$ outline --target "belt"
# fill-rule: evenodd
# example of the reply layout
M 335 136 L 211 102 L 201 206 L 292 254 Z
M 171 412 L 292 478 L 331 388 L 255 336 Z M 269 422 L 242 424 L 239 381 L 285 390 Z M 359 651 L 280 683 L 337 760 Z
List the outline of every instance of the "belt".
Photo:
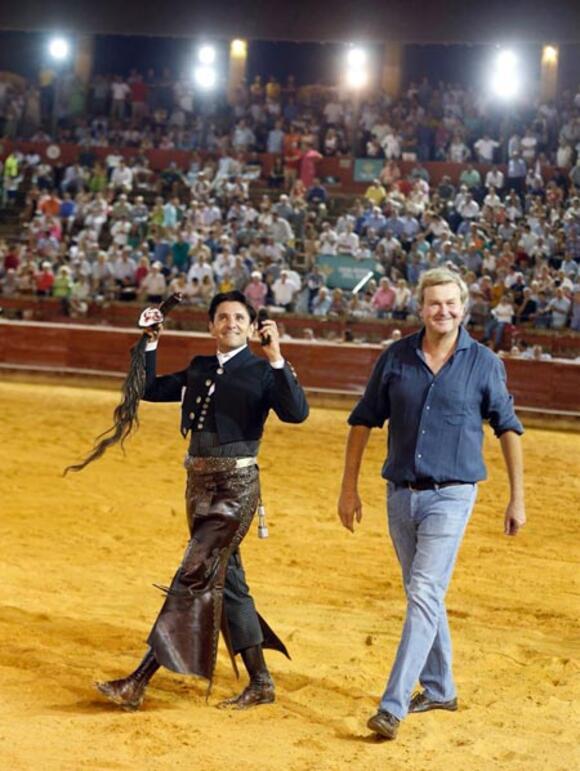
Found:
M 407 481 L 400 483 L 395 483 L 397 487 L 408 489 L 414 492 L 416 491 L 435 490 L 451 486 L 463 485 L 468 483 L 462 481 L 454 480 L 442 482 L 435 482 L 431 480 L 418 480 L 414 482 Z
M 197 457 L 186 454 L 184 462 L 184 467 L 188 470 L 200 473 L 209 473 L 231 471 L 257 465 L 257 460 L 255 456 L 243 457 L 238 458 L 232 457 Z

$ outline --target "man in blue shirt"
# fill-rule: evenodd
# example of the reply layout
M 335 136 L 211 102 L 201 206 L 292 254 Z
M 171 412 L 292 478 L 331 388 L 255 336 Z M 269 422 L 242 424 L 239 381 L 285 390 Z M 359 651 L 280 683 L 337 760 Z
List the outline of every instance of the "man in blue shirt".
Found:
M 462 538 L 476 498 L 477 482 L 486 477 L 482 454 L 482 419 L 488 420 L 500 442 L 509 477 L 511 493 L 504 520 L 504 534 L 514 536 L 525 523 L 522 458 L 520 436 L 523 430 L 506 387 L 505 371 L 501 359 L 471 338 L 462 326 L 469 291 L 459 275 L 442 267 L 424 272 L 417 288 L 423 330 L 394 343 L 378 358 L 364 394 L 348 419 L 351 426 L 347 445 L 342 489 L 338 509 L 342 524 L 352 532 L 362 516 L 362 504 L 356 488 L 361 462 L 371 429 L 389 421 L 388 454 L 381 474 L 388 482 L 387 503 L 390 534 L 401 566 L 407 601 L 407 612 L 395 661 L 377 713 L 368 722 L 368 727 L 382 737 L 394 740 L 401 720 L 410 712 L 423 712 L 433 709 L 457 710 L 457 700 L 451 668 L 451 643 L 444 600 Z M 412 690 L 418 680 L 423 689 L 412 697 Z

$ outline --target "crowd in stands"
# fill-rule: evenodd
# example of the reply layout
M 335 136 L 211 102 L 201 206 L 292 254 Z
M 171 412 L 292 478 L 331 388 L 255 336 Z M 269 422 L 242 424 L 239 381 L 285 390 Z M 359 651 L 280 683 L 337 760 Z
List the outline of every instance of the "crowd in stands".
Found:
M 507 326 L 580 330 L 580 184 L 578 96 L 561 113 L 541 104 L 517 143 L 508 131 L 506 144 L 494 145 L 471 94 L 459 89 L 432 88 L 426 81 L 410 88 L 400 101 L 374 100 L 362 106 L 361 126 L 372 135 L 380 123 L 387 133 L 367 140 L 382 147 L 383 169 L 362 195 L 341 205 L 317 174 L 316 166 L 334 131 L 337 152 L 345 150 L 343 139 L 348 133 L 349 103 L 338 99 L 298 108 L 296 89 L 256 81 L 223 124 L 195 115 L 192 95 L 179 92 L 183 84 L 148 80 L 135 74 L 129 81 L 97 79 L 81 101 L 75 121 L 68 112 L 57 128 L 85 147 L 79 161 L 66 167 L 52 165 L 39 155 L 13 152 L 3 162 L 3 199 L 8 205 L 24 197 L 21 239 L 0 244 L 1 293 L 60 297 L 64 312 L 78 317 L 86 314 L 90 302 L 127 301 L 158 302 L 169 293 L 179 290 L 190 304 L 205 307 L 214 292 L 240 288 L 257 308 L 267 306 L 280 314 L 292 312 L 334 318 L 413 320 L 417 315 L 415 288 L 422 271 L 443 264 L 463 274 L 470 291 L 467 324 L 483 329 L 483 338 L 498 349 Z M 449 122 L 451 147 L 460 124 L 466 150 L 491 163 L 483 176 L 463 151 L 459 176 L 432 183 L 422 159 L 434 156 L 447 143 L 418 143 L 412 153 L 417 159 L 409 174 L 401 175 L 397 152 L 384 151 L 388 130 L 413 125 L 413 132 L 439 114 L 439 128 Z M 375 276 L 356 294 L 326 287 L 326 276 L 315 261 L 318 254 L 375 261 Z M 192 162 L 186 170 L 173 163 L 159 173 L 152 171 L 143 155 L 126 163 L 114 144 L 131 144 L 144 150 L 155 136 L 172 145 L 188 136 Z M 18 124 L 38 140 L 46 94 L 37 91 L 38 111 L 32 118 L 27 106 L 30 88 L 21 98 Z M 567 161 L 548 177 L 541 160 L 564 141 L 573 149 Z M 279 174 L 263 180 L 257 151 L 265 148 L 280 156 Z M 90 155 L 91 145 L 117 138 L 103 164 Z M 505 173 L 492 161 L 506 149 L 510 153 Z M 524 139 L 541 124 L 544 132 L 533 147 Z M 200 153 L 199 128 L 213 153 Z M 287 151 L 297 155 L 289 168 Z M 298 124 L 300 132 L 286 144 Z M 89 118 L 83 117 L 89 97 Z
M 580 143 L 580 93 L 562 92 L 557 102 L 522 97 L 506 106 L 481 90 L 448 83 L 431 83 L 427 78 L 409 85 L 400 98 L 394 100 L 381 90 L 366 94 L 359 105 L 348 92 L 335 87 L 298 87 L 291 75 L 283 86 L 272 77 L 264 84 L 259 76 L 247 87 L 239 87 L 229 103 L 224 96 L 198 95 L 191 80 L 174 78 L 168 68 L 161 73 L 132 71 L 128 77 L 99 75 L 86 85 L 71 71 L 57 76 L 49 71 L 42 72 L 38 83 L 21 88 L 0 81 L 0 135 L 39 141 L 73 142 L 86 147 L 133 147 L 145 150 L 153 148 L 216 152 L 267 152 L 280 155 L 291 169 L 308 147 L 327 157 L 343 154 L 400 160 L 503 163 L 518 155 L 530 169 L 538 159 L 567 170 L 574 166 Z

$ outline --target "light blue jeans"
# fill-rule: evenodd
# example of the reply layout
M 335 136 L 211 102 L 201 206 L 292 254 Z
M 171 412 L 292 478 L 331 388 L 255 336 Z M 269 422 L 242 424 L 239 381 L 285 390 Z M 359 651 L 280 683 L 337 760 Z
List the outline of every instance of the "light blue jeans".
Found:
M 451 640 L 444 601 L 458 552 L 477 494 L 477 486 L 473 484 L 455 485 L 434 490 L 414 491 L 388 483 L 387 501 L 389 531 L 401 566 L 404 586 L 407 597 L 407 612 L 394 664 L 379 708 L 401 719 L 407 714 L 411 696 L 417 680 L 431 700 L 446 701 L 456 696 L 451 666 L 452 660 Z

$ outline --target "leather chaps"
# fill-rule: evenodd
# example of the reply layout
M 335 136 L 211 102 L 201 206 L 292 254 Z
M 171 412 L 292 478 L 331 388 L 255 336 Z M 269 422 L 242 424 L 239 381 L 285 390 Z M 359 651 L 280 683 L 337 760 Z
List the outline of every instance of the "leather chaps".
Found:
M 260 491 L 258 469 L 254 466 L 229 471 L 199 472 L 189 469 L 186 492 L 186 506 L 190 537 L 182 562 L 166 592 L 167 597 L 147 640 L 158 663 L 174 672 L 201 676 L 211 682 L 215 666 L 220 627 L 237 675 L 237 671 L 224 609 L 224 585 L 228 561 L 248 531 L 258 504 Z M 258 616 L 264 639 L 263 646 L 276 649 L 288 656 L 285 646 L 262 619 Z

